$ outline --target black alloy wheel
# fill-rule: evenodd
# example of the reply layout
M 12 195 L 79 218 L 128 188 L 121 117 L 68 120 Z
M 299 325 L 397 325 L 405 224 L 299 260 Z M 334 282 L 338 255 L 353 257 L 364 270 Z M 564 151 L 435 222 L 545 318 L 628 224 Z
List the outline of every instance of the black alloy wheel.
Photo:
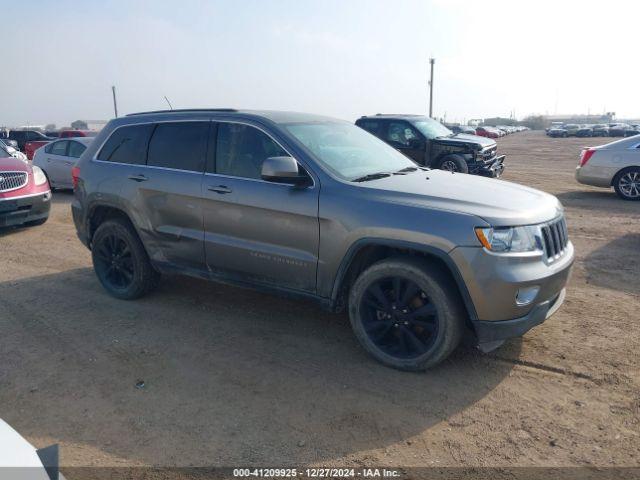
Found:
M 362 298 L 361 313 L 363 326 L 370 340 L 383 352 L 396 358 L 407 359 L 416 358 L 422 356 L 432 347 L 437 336 L 439 327 L 438 316 L 438 310 L 416 283 L 409 279 L 398 277 L 387 277 L 372 283 L 365 292 Z
M 139 298 L 152 290 L 159 284 L 160 274 L 152 265 L 144 247 L 134 227 L 127 219 L 122 218 L 108 219 L 98 226 L 92 238 L 91 246 L 94 269 L 98 278 L 106 290 L 114 297 L 127 300 Z
M 111 233 L 100 238 L 99 243 L 93 246 L 95 253 L 95 270 L 100 279 L 111 289 L 125 291 L 132 285 L 135 276 L 134 265 L 132 254 L 132 250 L 126 239 L 116 233 Z

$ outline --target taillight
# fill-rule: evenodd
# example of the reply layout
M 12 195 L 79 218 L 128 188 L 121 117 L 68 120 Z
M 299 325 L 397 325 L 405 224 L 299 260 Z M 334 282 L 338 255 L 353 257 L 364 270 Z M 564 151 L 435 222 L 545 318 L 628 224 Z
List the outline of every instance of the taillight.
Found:
M 581 167 L 585 165 L 593 155 L 594 154 L 596 150 L 592 148 L 588 148 L 584 150 L 582 150 L 581 155 L 580 162 L 579 166 Z
M 71 171 L 72 181 L 74 189 L 77 187 L 79 177 L 80 173 L 80 168 L 76 166 L 74 166 Z

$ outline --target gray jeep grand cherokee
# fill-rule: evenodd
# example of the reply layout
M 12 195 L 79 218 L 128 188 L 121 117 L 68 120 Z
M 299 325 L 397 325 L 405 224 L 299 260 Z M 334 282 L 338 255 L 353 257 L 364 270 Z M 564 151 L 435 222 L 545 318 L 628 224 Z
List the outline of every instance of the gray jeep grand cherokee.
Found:
M 507 182 L 423 168 L 371 134 L 350 123 L 308 114 L 214 109 L 140 113 L 112 120 L 83 154 L 73 172 L 75 190 L 72 211 L 79 238 L 91 251 L 97 277 L 109 293 L 120 299 L 134 299 L 152 290 L 162 274 L 178 273 L 313 298 L 332 310 L 348 309 L 353 330 L 364 348 L 382 363 L 408 371 L 429 368 L 447 357 L 468 331 L 485 351 L 494 348 L 507 338 L 521 335 L 553 314 L 562 304 L 574 254 L 559 201 L 549 194 Z

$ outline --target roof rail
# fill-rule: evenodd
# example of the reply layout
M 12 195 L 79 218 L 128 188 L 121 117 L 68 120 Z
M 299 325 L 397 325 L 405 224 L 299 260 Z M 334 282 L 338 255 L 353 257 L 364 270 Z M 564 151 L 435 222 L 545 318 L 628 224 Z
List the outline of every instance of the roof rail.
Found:
M 230 108 L 192 108 L 188 109 L 180 109 L 162 110 L 150 111 L 131 113 L 125 116 L 132 116 L 148 114 L 169 113 L 199 112 L 237 112 L 238 110 Z

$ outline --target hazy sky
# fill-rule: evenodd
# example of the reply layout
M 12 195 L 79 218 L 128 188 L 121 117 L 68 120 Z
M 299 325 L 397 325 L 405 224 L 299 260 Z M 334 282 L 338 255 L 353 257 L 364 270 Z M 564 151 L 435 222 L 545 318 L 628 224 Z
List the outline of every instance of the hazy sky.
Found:
M 107 119 L 113 116 L 110 85 L 116 85 L 120 113 L 166 108 L 165 94 L 176 107 L 227 107 L 308 111 L 352 120 L 361 115 L 380 112 L 426 113 L 428 100 L 427 80 L 429 55 L 436 57 L 434 114 L 454 121 L 515 113 L 518 118 L 531 113 L 577 113 L 615 111 L 619 117 L 640 117 L 640 1 L 625 1 L 409 0 L 268 0 L 90 1 L 48 0 L 32 1 L 0 0 L 3 73 L 0 77 L 0 125 L 57 123 L 59 127 L 76 119 Z

